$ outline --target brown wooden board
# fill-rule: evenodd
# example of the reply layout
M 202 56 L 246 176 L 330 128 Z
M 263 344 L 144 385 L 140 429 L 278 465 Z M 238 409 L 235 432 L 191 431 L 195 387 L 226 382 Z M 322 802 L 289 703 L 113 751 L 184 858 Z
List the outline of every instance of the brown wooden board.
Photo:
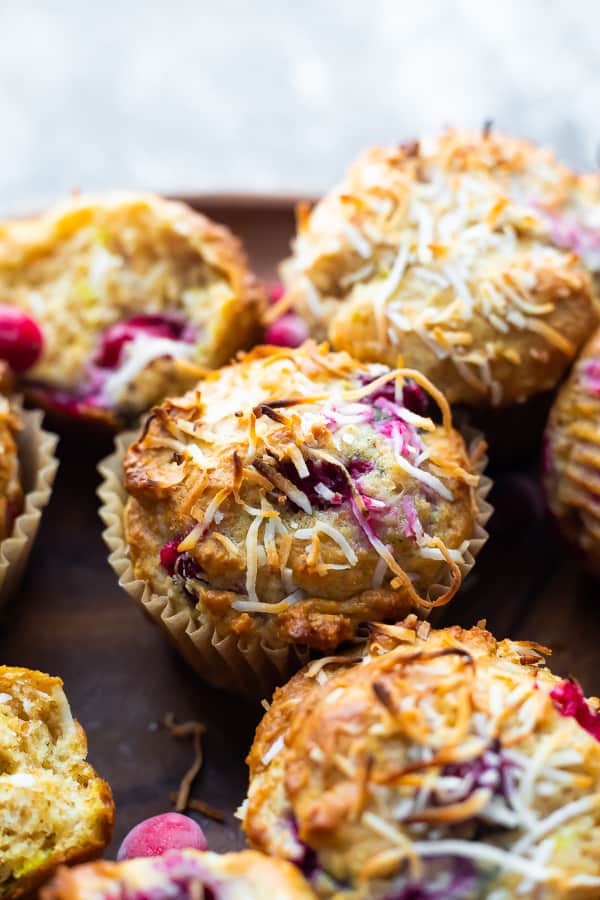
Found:
M 205 830 L 212 850 L 240 848 L 244 841 L 232 812 L 245 795 L 246 780 L 245 756 L 261 709 L 206 687 L 184 664 L 159 633 L 119 588 L 107 562 L 98 513 L 96 464 L 111 448 L 110 441 L 72 433 L 63 435 L 59 449 L 61 465 L 51 503 L 45 515 L 21 590 L 4 611 L 0 640 L 0 662 L 37 668 L 62 677 L 74 712 L 87 731 L 91 760 L 112 786 L 117 807 L 115 837 L 107 856 L 113 856 L 124 833 L 141 819 L 170 809 L 169 798 L 192 760 L 191 744 L 174 740 L 159 724 L 168 711 L 180 719 L 198 719 L 206 724 L 205 764 L 193 794 L 227 813 L 224 825 L 195 814 Z M 600 639 L 600 585 L 582 575 L 578 565 L 558 543 L 530 476 L 505 471 L 499 478 L 492 499 L 500 509 L 491 522 L 492 537 L 464 588 L 444 614 L 443 623 L 469 625 L 484 617 L 496 635 L 535 640 L 554 649 L 552 664 L 559 674 L 575 674 L 587 691 L 600 693 L 600 674 L 596 672 Z M 253 265 L 260 275 L 274 279 L 276 263 L 286 254 L 293 227 L 293 198 L 238 196 L 186 197 L 196 207 L 233 228 L 244 239 Z

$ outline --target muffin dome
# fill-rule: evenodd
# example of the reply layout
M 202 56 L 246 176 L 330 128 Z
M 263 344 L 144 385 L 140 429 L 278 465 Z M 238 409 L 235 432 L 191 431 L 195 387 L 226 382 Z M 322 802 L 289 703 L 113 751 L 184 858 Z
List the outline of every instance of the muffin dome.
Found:
M 584 348 L 569 378 L 560 391 L 551 413 L 547 429 L 544 453 L 544 480 L 550 508 L 562 531 L 569 541 L 581 550 L 593 570 L 600 575 L 600 330 L 598 330 Z
M 181 392 L 198 380 L 199 368 L 224 365 L 239 348 L 250 346 L 260 334 L 258 320 L 263 297 L 248 269 L 241 245 L 231 233 L 183 204 L 163 200 L 151 195 L 115 194 L 76 197 L 38 217 L 0 223 L 0 304 L 19 307 L 41 331 L 41 346 L 24 377 L 37 402 L 73 415 L 89 415 L 107 419 L 134 415 L 173 392 Z
M 273 855 L 293 860 L 306 872 L 320 896 L 364 898 L 473 898 L 593 898 L 600 894 L 600 700 L 586 700 L 577 684 L 554 676 L 543 663 L 542 648 L 528 642 L 498 641 L 480 627 L 466 631 L 456 627 L 433 631 L 412 618 L 397 626 L 373 626 L 372 640 L 362 656 L 331 657 L 313 662 L 277 693 L 257 732 L 249 757 L 250 785 L 243 826 L 251 843 Z
M 71 869 L 61 869 L 52 883 L 42 891 L 42 900 L 113 900 L 117 897 L 125 897 L 129 900 L 172 900 L 176 898 L 210 898 L 214 900 L 262 900 L 265 896 L 272 900 L 314 900 L 314 894 L 296 867 L 284 861 L 272 859 L 254 851 L 222 854 L 192 850 L 170 851 L 161 857 L 135 859 L 120 863 L 104 861 Z
M 301 211 L 293 255 L 281 268 L 287 291 L 284 302 L 307 320 L 313 336 L 328 337 L 336 349 L 346 349 L 359 359 L 418 368 L 440 387 L 450 401 L 478 405 L 506 405 L 555 386 L 598 317 L 597 302 L 591 278 L 574 253 L 556 244 L 554 216 L 568 207 L 578 179 L 565 167 L 558 164 L 550 152 L 499 134 L 449 131 L 436 138 L 389 148 L 377 147 L 367 151 L 349 171 L 343 182 L 309 212 Z
M 486 534 L 480 526 L 486 516 L 478 490 L 479 476 L 460 435 L 453 430 L 445 398 L 417 372 L 356 363 L 350 356 L 307 344 L 297 350 L 259 347 L 236 364 L 209 375 L 196 390 L 154 409 L 142 435 L 130 448 L 124 459 L 125 487 L 130 496 L 125 512 L 126 534 L 135 575 L 180 608 L 190 609 L 195 622 L 211 619 L 220 635 L 261 636 L 270 647 L 294 643 L 327 650 L 352 637 L 361 622 L 394 617 L 448 602 Z M 425 413 L 427 391 L 440 405 L 444 421 L 438 426 Z
M 72 716 L 60 679 L 25 669 L 0 666 L 0 755 L 2 760 L 0 778 L 0 898 L 14 898 L 30 893 L 61 863 L 98 857 L 111 838 L 114 809 L 110 789 L 86 761 L 87 746 L 84 732 Z

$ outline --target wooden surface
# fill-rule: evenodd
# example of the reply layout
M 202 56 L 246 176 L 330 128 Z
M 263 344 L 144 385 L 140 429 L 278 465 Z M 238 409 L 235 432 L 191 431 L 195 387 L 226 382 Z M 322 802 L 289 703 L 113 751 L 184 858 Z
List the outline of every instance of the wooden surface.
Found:
M 205 764 L 193 794 L 228 814 L 224 825 L 198 815 L 213 850 L 233 849 L 244 844 L 232 812 L 244 796 L 246 784 L 244 759 L 261 710 L 203 686 L 120 589 L 107 563 L 95 493 L 97 483 L 96 464 L 110 449 L 110 444 L 71 435 L 63 437 L 59 448 L 61 467 L 22 588 L 4 613 L 0 641 L 1 662 L 32 667 L 63 677 L 73 711 L 88 733 L 91 760 L 112 786 L 117 806 L 115 837 L 107 855 L 114 853 L 124 833 L 140 819 L 169 809 L 169 797 L 192 760 L 191 744 L 174 740 L 159 724 L 168 711 L 180 719 L 197 718 L 206 724 Z M 560 547 L 545 516 L 540 495 L 530 474 L 500 473 L 492 500 L 499 510 L 490 523 L 492 536 L 467 584 L 445 614 L 442 623 L 472 624 L 484 616 L 498 637 L 509 636 L 535 640 L 553 649 L 552 665 L 558 673 L 576 675 L 587 691 L 600 693 L 600 675 L 596 672 L 600 639 L 600 586 L 580 574 L 578 565 Z M 286 253 L 293 222 L 291 198 L 208 198 L 198 205 L 210 215 L 231 225 L 245 240 L 252 262 L 260 275 L 273 277 L 275 264 Z

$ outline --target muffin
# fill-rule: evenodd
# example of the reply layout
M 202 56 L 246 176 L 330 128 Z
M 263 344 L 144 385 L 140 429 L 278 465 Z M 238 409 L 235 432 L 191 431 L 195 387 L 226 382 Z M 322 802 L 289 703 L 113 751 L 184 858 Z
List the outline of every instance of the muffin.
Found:
M 77 867 L 60 869 L 56 877 L 41 893 L 42 900 L 113 900 L 117 897 L 125 897 L 129 900 L 171 900 L 175 898 L 210 898 L 214 900 L 249 900 L 267 897 L 271 900 L 314 900 L 315 896 L 297 868 L 284 861 L 272 859 L 251 850 L 221 855 L 193 850 L 172 850 L 159 857 L 141 858 L 119 863 L 104 861 Z
M 486 129 L 478 134 L 450 130 L 435 138 L 389 148 L 377 147 L 368 150 L 349 171 L 344 181 L 310 211 L 301 208 L 292 257 L 281 267 L 287 295 L 271 315 L 291 307 L 307 321 L 312 335 L 330 340 L 334 348 L 347 350 L 360 360 L 418 368 L 446 394 L 449 402 L 481 407 L 507 405 L 555 387 L 598 317 L 598 302 L 590 276 L 575 253 L 557 244 L 549 211 L 567 208 L 578 179 L 546 150 Z
M 356 363 L 350 356 L 308 343 L 298 350 L 259 347 L 236 364 L 208 376 L 196 390 L 155 407 L 141 435 L 126 452 L 123 466 L 125 492 L 124 535 L 133 577 L 176 610 L 185 610 L 190 630 L 208 626 L 221 639 L 230 637 L 244 647 L 253 642 L 275 650 L 295 645 L 326 651 L 354 638 L 360 624 L 373 619 L 394 619 L 416 609 L 422 612 L 447 603 L 455 593 L 486 535 L 482 527 L 490 512 L 482 497 L 490 485 L 480 480 L 480 463 L 470 456 L 462 437 L 452 428 L 450 411 L 444 397 L 417 372 Z M 440 425 L 426 414 L 428 394 L 441 407 Z
M 22 429 L 20 413 L 17 406 L 10 398 L 13 385 L 13 377 L 6 363 L 0 360 L 0 543 L 12 534 L 15 520 L 23 508 L 23 493 L 17 444 L 17 436 Z
M 114 425 L 141 412 L 170 393 L 180 393 L 196 382 L 203 368 L 224 365 L 238 349 L 252 345 L 260 334 L 259 317 L 264 297 L 249 269 L 240 242 L 227 230 L 184 205 L 147 194 L 110 193 L 98 196 L 76 196 L 38 217 L 0 223 L 0 303 L 9 314 L 15 306 L 26 317 L 19 333 L 27 348 L 17 355 L 28 394 L 40 404 L 68 415 L 97 418 Z M 0 347 L 4 318 L 0 313 Z
M 551 225 L 551 238 L 559 246 L 572 249 L 582 260 L 588 269 L 594 274 L 597 287 L 600 283 L 600 170 L 579 176 L 572 187 L 566 202 L 547 202 L 539 206 L 541 210 L 547 216 Z
M 600 896 L 600 700 L 586 700 L 576 682 L 559 679 L 546 667 L 542 654 L 550 651 L 528 642 L 498 641 L 483 628 L 431 630 L 413 617 L 396 626 L 374 625 L 370 645 L 361 653 L 314 661 L 278 692 L 259 727 L 249 756 L 250 780 L 248 799 L 241 813 L 251 845 L 299 865 L 321 897 L 384 898 L 543 898 L 547 900 Z
M 6 362 L 0 359 L 0 604 L 9 598 L 19 583 L 27 562 L 41 519 L 43 509 L 50 499 L 52 486 L 58 465 L 55 455 L 56 436 L 44 430 L 40 411 L 23 411 L 21 398 L 12 393 L 14 378 Z
M 31 892 L 61 863 L 86 860 L 98 857 L 111 838 L 114 810 L 110 789 L 86 761 L 87 746 L 84 732 L 72 716 L 60 679 L 26 669 L 0 666 L 0 752 L 2 760 L 0 779 L 0 898 L 15 898 Z
M 546 433 L 543 462 L 545 488 L 550 508 L 563 534 L 574 547 L 578 548 L 590 569 L 600 576 L 600 330 L 597 330 L 583 350 L 569 378 L 560 391 L 551 412 Z

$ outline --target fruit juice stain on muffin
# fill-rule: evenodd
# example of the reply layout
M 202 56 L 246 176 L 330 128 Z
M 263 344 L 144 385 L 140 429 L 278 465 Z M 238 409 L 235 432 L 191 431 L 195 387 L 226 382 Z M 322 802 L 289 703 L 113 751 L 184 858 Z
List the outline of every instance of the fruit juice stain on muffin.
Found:
M 212 621 L 220 634 L 261 635 L 273 646 L 295 643 L 327 650 L 352 637 L 361 623 L 373 618 L 392 618 L 416 608 L 423 610 L 449 601 L 460 585 L 481 520 L 479 476 L 460 435 L 452 428 L 449 407 L 441 394 L 417 372 L 357 363 L 348 356 L 307 344 L 296 350 L 259 348 L 238 363 L 208 376 L 193 392 L 155 408 L 141 437 L 131 446 L 124 459 L 125 487 L 130 496 L 124 517 L 134 574 L 179 607 L 190 609 L 197 622 Z M 427 414 L 431 400 L 441 408 L 441 424 Z
M 346 349 L 359 359 L 394 364 L 400 354 L 405 364 L 421 370 L 443 390 L 451 403 L 485 406 L 508 405 L 555 387 L 599 315 L 598 297 L 587 268 L 597 269 L 598 257 L 581 252 L 581 241 L 566 243 L 556 230 L 557 215 L 579 215 L 576 198 L 583 182 L 548 151 L 495 132 L 471 133 L 451 130 L 437 137 L 396 147 L 369 149 L 350 169 L 344 181 L 311 209 L 301 206 L 292 256 L 281 267 L 286 294 L 265 315 L 270 322 L 281 312 L 286 314 L 276 335 L 292 333 L 286 326 L 286 317 L 300 314 L 312 336 L 329 339 L 335 349 Z M 595 245 L 600 239 L 596 212 L 593 234 Z
M 114 194 L 95 197 L 78 196 L 36 218 L 1 223 L 0 234 L 0 351 L 24 375 L 27 388 L 38 402 L 77 417 L 105 413 L 105 419 L 134 416 L 170 393 L 178 393 L 195 383 L 205 369 L 226 363 L 239 348 L 251 346 L 260 335 L 259 313 L 266 299 L 249 269 L 240 242 L 227 230 L 186 206 L 150 195 Z M 9 309 L 14 309 L 12 326 L 9 320 Z
M 250 844 L 275 856 L 295 861 L 320 896 L 378 900 L 386 898 L 544 898 L 555 900 L 600 895 L 600 747 L 598 729 L 600 700 L 586 699 L 576 684 L 556 677 L 545 664 L 546 649 L 530 642 L 498 641 L 483 628 L 433 630 L 413 616 L 396 625 L 372 625 L 368 643 L 344 655 L 313 661 L 277 692 L 259 728 L 249 756 L 250 782 L 248 797 L 240 812 Z

